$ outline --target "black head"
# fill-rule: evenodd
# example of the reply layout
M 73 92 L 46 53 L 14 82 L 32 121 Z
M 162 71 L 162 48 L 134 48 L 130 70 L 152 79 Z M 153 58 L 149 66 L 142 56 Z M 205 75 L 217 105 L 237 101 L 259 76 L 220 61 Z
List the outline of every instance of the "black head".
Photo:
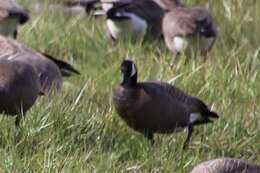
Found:
M 121 65 L 121 72 L 122 78 L 121 85 L 126 86 L 132 87 L 133 86 L 137 84 L 137 70 L 136 66 L 133 61 L 126 59 L 128 60 L 124 60 Z
M 211 20 L 213 20 L 208 18 L 204 18 L 202 19 L 196 21 L 196 22 L 198 33 L 203 36 L 207 38 L 212 37 L 216 37 L 216 33 L 213 25 Z
M 125 20 L 129 20 L 132 18 L 124 11 L 124 7 L 128 6 L 130 4 L 128 3 L 124 3 L 122 4 L 118 4 L 120 5 L 114 4 L 114 6 L 112 8 L 107 11 L 106 16 L 107 19 L 115 20 L 119 20 L 117 21 L 122 20 L 120 21 Z

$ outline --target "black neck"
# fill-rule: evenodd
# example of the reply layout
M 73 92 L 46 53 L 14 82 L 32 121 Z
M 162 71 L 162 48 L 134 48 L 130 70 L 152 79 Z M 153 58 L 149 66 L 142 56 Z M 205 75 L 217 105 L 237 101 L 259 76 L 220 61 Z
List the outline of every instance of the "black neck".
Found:
M 122 80 L 121 85 L 127 87 L 132 87 L 136 86 L 137 82 L 137 74 L 134 75 L 129 78 L 125 78 L 125 77 L 124 75 Z

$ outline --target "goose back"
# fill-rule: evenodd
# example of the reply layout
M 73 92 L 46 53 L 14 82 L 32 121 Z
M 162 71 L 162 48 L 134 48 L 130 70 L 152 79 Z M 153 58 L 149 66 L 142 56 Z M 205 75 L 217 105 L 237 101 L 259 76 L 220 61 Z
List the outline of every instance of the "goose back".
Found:
M 42 89 L 43 92 L 47 92 L 53 90 L 51 89 L 60 90 L 62 82 L 62 75 L 57 65 L 47 58 L 39 53 L 36 52 L 22 44 L 17 42 L 17 41 L 11 39 L 7 39 L 3 37 L 0 37 L 0 59 L 7 59 L 9 60 L 22 62 L 28 64 L 30 64 L 35 70 L 40 78 Z
M 209 50 L 210 51 L 215 41 L 217 34 L 217 30 L 216 26 L 212 17 L 206 9 L 198 7 L 194 7 L 190 8 L 186 7 L 177 7 L 171 11 L 166 14 L 163 20 L 162 29 L 163 27 L 163 33 L 167 47 L 174 52 L 180 51 L 187 46 L 178 46 L 181 48 L 178 48 L 176 38 L 180 38 L 184 40 L 187 39 L 191 44 L 190 46 L 196 45 L 198 49 L 200 49 L 202 54 L 206 54 Z
M 229 158 L 220 158 L 218 159 L 212 160 L 204 162 L 195 167 L 191 172 L 192 173 L 259 173 L 260 171 L 260 166 L 258 165 L 252 164 L 246 161 L 241 160 L 237 159 Z

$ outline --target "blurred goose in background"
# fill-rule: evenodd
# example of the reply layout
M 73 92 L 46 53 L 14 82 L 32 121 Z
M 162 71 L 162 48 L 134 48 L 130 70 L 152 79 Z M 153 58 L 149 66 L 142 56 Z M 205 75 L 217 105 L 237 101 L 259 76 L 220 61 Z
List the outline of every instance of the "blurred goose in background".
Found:
M 162 34 L 161 28 L 161 24 L 164 13 L 163 9 L 154 2 L 150 0 L 135 0 L 130 1 L 122 1 L 113 3 L 113 7 L 109 9 L 106 13 L 106 24 L 108 32 L 110 36 L 113 40 L 124 39 L 128 39 L 130 38 L 134 40 L 138 40 L 142 39 L 147 35 L 157 38 L 161 36 Z
M 17 115 L 15 123 L 18 127 L 21 119 L 26 116 L 25 115 L 27 111 L 33 105 L 37 98 L 40 93 L 40 81 L 38 76 L 36 72 L 32 66 L 27 63 L 16 61 L 8 60 L 13 57 L 9 56 L 10 57 L 6 59 L 0 58 L 0 113 L 4 113 L 12 116 Z M 3 56 L 2 53 L 0 56 Z M 2 46 L 1 49 L 2 52 Z
M 191 172 L 192 173 L 260 173 L 260 165 L 256 165 L 242 160 L 230 158 L 220 158 L 218 159 L 212 160 L 203 162 L 194 168 Z
M 17 4 L 15 0 L 0 0 L 0 34 L 5 36 L 9 36 L 15 38 L 17 37 L 18 27 L 18 26 L 23 24 L 27 22 L 29 18 L 27 11 L 26 11 Z
M 71 11 L 77 11 L 77 9 L 79 9 L 83 8 L 85 12 L 86 13 L 88 14 L 95 10 L 96 6 L 99 2 L 99 0 L 69 0 L 71 1 L 66 1 L 64 5 L 69 9 L 71 9 Z
M 44 93 L 48 93 L 52 91 L 58 91 L 61 89 L 62 81 L 62 77 L 65 76 L 70 76 L 74 74 L 78 74 L 80 73 L 69 64 L 61 60 L 59 60 L 49 55 L 37 52 L 14 40 L 5 38 L 4 37 L 0 37 L 0 59 L 8 59 L 13 61 L 17 61 L 29 64 L 34 68 L 38 75 L 40 79 L 41 85 L 41 89 Z
M 188 128 L 188 134 L 183 146 L 184 149 L 190 141 L 194 126 L 213 122 L 210 118 L 218 118 L 218 115 L 214 112 L 210 111 L 206 104 L 199 99 L 188 95 L 174 86 L 164 82 L 158 81 L 137 82 L 137 69 L 135 64 L 130 60 L 124 60 L 121 65 L 121 71 L 122 79 L 120 85 L 114 90 L 113 100 L 116 110 L 121 118 L 133 129 L 141 133 L 153 144 L 154 142 L 154 133 L 172 133 L 184 128 Z
M 165 16 L 162 23 L 162 27 L 164 39 L 167 46 L 172 52 L 175 55 L 179 53 L 183 52 L 187 49 L 190 50 L 199 51 L 201 55 L 206 56 L 213 46 L 217 37 L 217 28 L 212 17 L 207 9 L 199 7 L 185 7 L 182 5 L 171 9 Z
M 45 11 L 52 12 L 60 12 L 64 14 L 64 15 L 68 17 L 81 16 L 85 16 L 90 14 L 96 10 L 97 7 L 98 9 L 99 0 L 69 0 L 67 1 L 55 2 L 51 2 L 45 3 L 47 2 L 38 1 L 34 2 L 33 7 L 34 11 L 38 13 L 39 12 L 47 12 Z

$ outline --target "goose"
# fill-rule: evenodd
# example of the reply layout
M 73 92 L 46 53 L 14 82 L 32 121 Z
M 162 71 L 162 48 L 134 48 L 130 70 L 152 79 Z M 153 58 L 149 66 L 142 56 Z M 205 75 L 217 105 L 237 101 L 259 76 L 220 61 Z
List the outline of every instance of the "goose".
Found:
M 9 36 L 13 38 L 16 38 L 17 36 L 18 29 L 17 29 L 19 25 L 25 24 L 28 20 L 29 19 L 29 15 L 27 11 L 26 11 L 17 4 L 15 0 L 0 0 L 0 34 L 5 36 Z
M 23 62 L 29 64 L 34 68 L 38 75 L 40 79 L 41 85 L 41 91 L 44 93 L 49 93 L 54 91 L 55 93 L 61 89 L 62 81 L 63 76 L 70 76 L 74 74 L 79 74 L 78 70 L 77 70 L 69 64 L 60 60 L 57 59 L 47 54 L 37 52 L 31 49 L 23 44 L 16 41 L 17 40 L 10 39 L 0 36 L 0 59 L 7 59 L 15 61 Z
M 108 33 L 113 40 L 125 39 L 142 40 L 147 34 L 155 38 L 162 36 L 161 28 L 161 24 L 164 13 L 163 9 L 154 2 L 150 0 L 131 0 L 133 1 L 117 2 L 113 3 L 114 6 L 106 12 L 106 24 Z
M 214 122 L 209 118 L 218 118 L 217 113 L 210 111 L 206 105 L 200 99 L 188 95 L 176 87 L 165 82 L 157 81 L 137 82 L 137 68 L 133 61 L 126 59 L 121 63 L 121 71 L 122 79 L 120 85 L 114 90 L 113 99 L 116 111 L 119 115 L 126 123 L 129 126 L 135 130 L 143 134 L 153 145 L 154 141 L 154 133 L 162 133 L 164 134 L 176 132 L 183 128 L 188 128 L 188 134 L 183 146 L 185 149 L 191 138 L 194 126 Z
M 215 23 L 212 17 L 207 9 L 200 7 L 185 7 L 181 5 L 171 9 L 168 13 L 166 13 L 163 19 L 162 26 L 162 30 L 165 42 L 168 49 L 172 52 L 174 56 L 186 50 L 194 50 L 199 52 L 202 56 L 206 57 L 208 53 L 212 48 L 216 40 L 217 36 L 217 28 Z
M 21 118 L 25 116 L 26 112 L 30 109 L 35 102 L 37 98 L 40 93 L 40 81 L 38 76 L 36 72 L 32 66 L 26 63 L 16 61 L 12 61 L 8 59 L 0 59 L 0 113 L 4 113 L 8 115 L 15 116 L 16 114 L 15 126 L 19 126 Z
M 192 173 L 260 173 L 260 165 L 253 164 L 243 160 L 231 158 L 220 158 L 212 160 L 203 162 L 194 168 L 191 172 Z
M 69 9 L 70 9 L 71 13 L 73 13 L 73 11 L 83 11 L 80 9 L 82 9 L 88 14 L 92 12 L 92 10 L 96 9 L 95 8 L 95 5 L 100 1 L 98 0 L 70 0 L 65 2 L 65 6 Z
M 32 8 L 35 12 L 36 13 L 45 13 L 47 12 L 56 13 L 58 12 L 64 15 L 64 17 L 72 17 L 79 16 L 84 17 L 90 14 L 96 10 L 98 8 L 99 0 L 73 0 L 61 1 L 55 2 L 57 1 L 51 1 L 47 3 L 43 1 L 37 0 L 38 1 L 34 2 Z

